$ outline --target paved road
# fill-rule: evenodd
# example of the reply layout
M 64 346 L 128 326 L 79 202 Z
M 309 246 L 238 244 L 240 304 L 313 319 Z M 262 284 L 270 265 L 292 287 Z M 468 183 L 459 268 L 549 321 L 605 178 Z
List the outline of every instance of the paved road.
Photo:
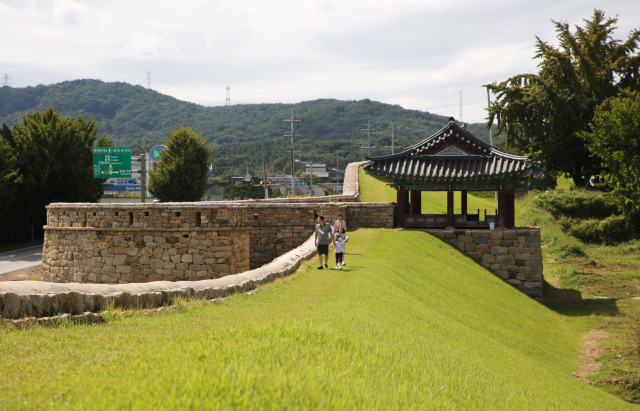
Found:
M 0 281 L 3 274 L 22 269 L 40 265 L 42 262 L 42 246 L 33 247 L 4 253 L 0 253 Z

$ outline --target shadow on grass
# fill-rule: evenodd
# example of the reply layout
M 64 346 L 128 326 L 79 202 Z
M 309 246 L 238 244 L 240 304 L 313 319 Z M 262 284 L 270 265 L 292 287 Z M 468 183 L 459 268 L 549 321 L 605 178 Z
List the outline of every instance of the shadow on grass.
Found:
M 618 298 L 594 299 L 583 299 L 581 294 L 578 290 L 569 289 L 555 288 L 544 280 L 542 303 L 549 308 L 563 315 L 574 316 L 605 315 L 614 316 L 619 313 L 617 305 Z

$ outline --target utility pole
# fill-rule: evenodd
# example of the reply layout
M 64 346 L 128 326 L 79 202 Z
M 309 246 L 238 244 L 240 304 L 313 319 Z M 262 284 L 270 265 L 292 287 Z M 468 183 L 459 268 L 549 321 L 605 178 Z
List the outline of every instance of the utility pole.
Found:
M 310 187 L 309 191 L 310 193 L 310 197 L 313 197 L 313 162 L 311 161 L 309 162 L 310 168 Z
M 394 153 L 394 126 L 393 122 L 391 122 L 391 126 L 392 130 L 391 135 L 391 139 L 392 147 L 391 145 L 392 151 L 392 156 Z
M 147 172 L 146 167 L 146 157 L 148 152 L 151 147 L 149 141 L 145 136 L 144 141 L 139 139 L 139 143 L 143 143 L 141 147 L 143 149 L 143 153 L 140 155 L 141 167 L 141 203 L 145 203 L 146 199 L 146 187 L 147 187 L 146 183 L 147 175 L 146 177 Z M 146 137 L 146 129 L 145 131 L 145 135 Z
M 140 157 L 141 165 L 141 203 L 145 203 L 146 199 L 146 153 L 142 153 Z
M 291 194 L 292 198 L 295 197 L 294 174 L 294 167 L 295 163 L 294 156 L 294 147 L 295 135 L 296 123 L 300 123 L 303 121 L 300 117 L 293 114 L 293 108 L 292 110 L 290 118 L 283 117 L 283 122 L 290 122 L 290 134 L 284 134 L 284 137 L 290 137 L 291 164 Z
M 369 117 L 367 123 L 367 127 L 368 128 L 359 130 L 362 132 L 366 132 L 366 137 L 367 141 L 366 143 L 367 157 L 370 157 L 371 139 L 371 135 L 373 134 L 377 134 L 377 130 L 370 128 Z M 363 149 L 366 147 L 362 147 Z
M 461 124 L 465 123 L 463 121 L 462 104 L 462 91 L 460 91 L 459 108 L 459 120 L 461 123 Z
M 490 136 L 490 143 L 492 147 L 493 145 L 493 138 L 492 125 L 492 121 L 489 128 Z M 488 110 L 489 110 L 491 105 L 490 94 L 489 88 L 488 87 L 486 88 L 487 92 L 488 106 Z
M 266 162 L 263 156 L 263 185 L 265 192 L 265 199 L 268 199 L 269 197 L 268 186 L 267 181 Z

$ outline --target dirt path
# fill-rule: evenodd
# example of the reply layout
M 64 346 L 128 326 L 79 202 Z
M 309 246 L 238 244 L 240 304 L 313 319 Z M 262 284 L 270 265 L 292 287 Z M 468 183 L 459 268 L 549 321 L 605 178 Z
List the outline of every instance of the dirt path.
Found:
M 581 361 L 579 365 L 580 370 L 572 374 L 575 377 L 589 384 L 593 383 L 588 377 L 597 373 L 601 365 L 595 360 L 601 356 L 601 341 L 611 336 L 607 332 L 599 329 L 593 329 L 590 332 L 583 336 L 582 355 L 579 357 Z
M 41 278 L 41 266 L 35 266 L 37 267 L 32 267 L 19 270 L 13 271 L 9 273 L 0 275 L 0 281 L 19 281 L 32 280 L 36 279 Z

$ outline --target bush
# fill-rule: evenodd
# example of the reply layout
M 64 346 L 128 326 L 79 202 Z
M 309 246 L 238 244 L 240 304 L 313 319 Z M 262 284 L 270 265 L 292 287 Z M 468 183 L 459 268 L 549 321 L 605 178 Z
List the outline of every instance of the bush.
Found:
M 576 190 L 568 192 L 558 192 L 540 193 L 535 198 L 535 204 L 551 213 L 554 218 L 558 219 L 562 216 L 575 219 L 602 219 L 610 216 L 619 214 L 618 209 L 614 202 L 609 199 L 605 196 L 600 194 L 594 194 L 581 190 Z
M 614 215 L 601 220 L 593 219 L 582 220 L 574 219 L 562 218 L 558 221 L 563 230 L 585 243 L 608 244 L 610 245 L 617 244 L 631 240 L 635 234 L 629 228 L 627 220 L 624 216 L 616 216 Z

